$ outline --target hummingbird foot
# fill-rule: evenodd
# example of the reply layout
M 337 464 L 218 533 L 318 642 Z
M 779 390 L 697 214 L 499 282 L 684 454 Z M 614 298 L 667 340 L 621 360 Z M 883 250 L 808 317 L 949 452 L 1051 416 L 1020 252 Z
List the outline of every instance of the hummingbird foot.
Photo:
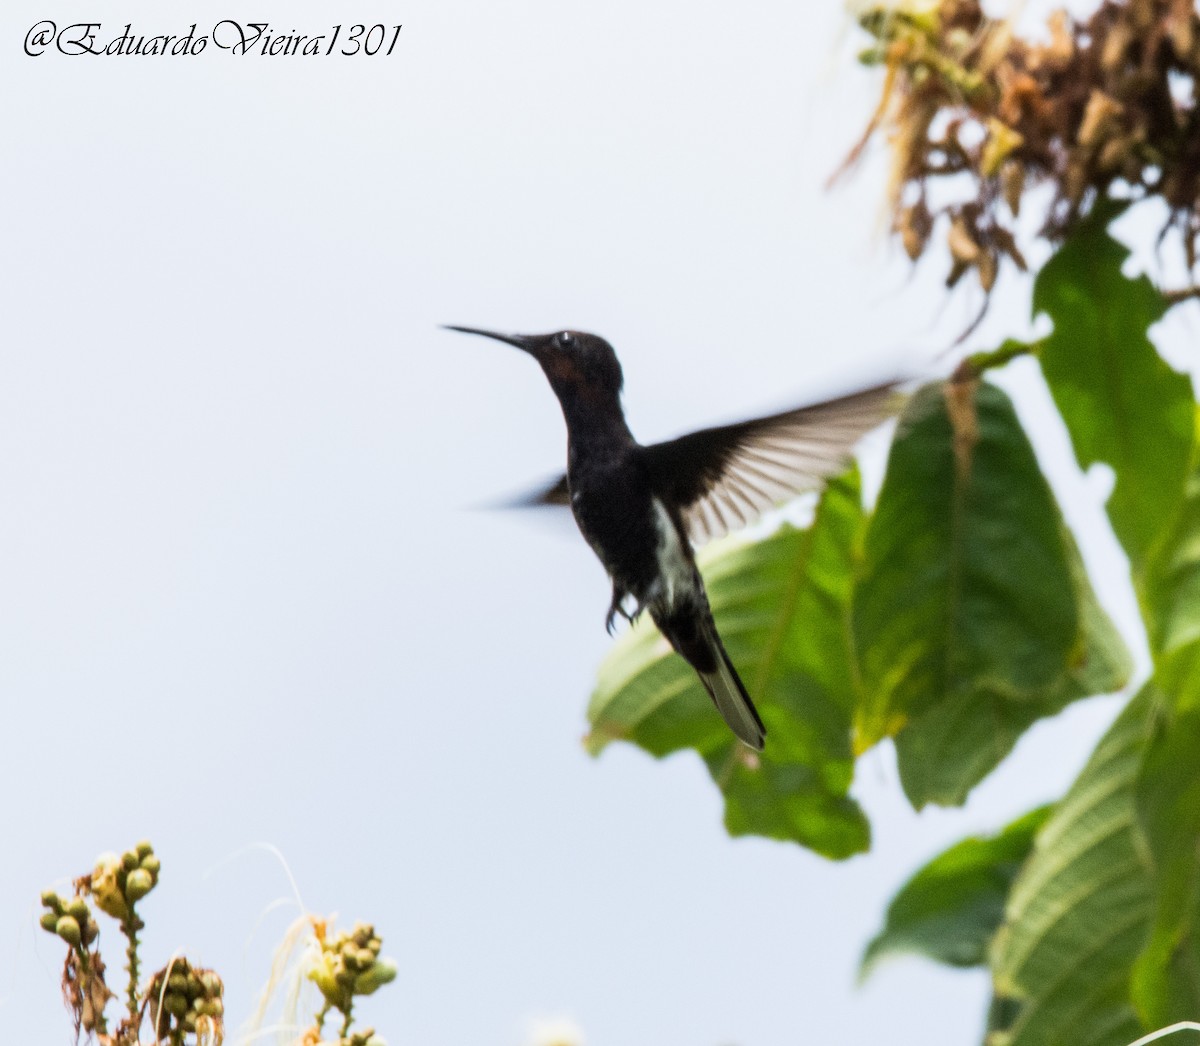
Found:
M 618 614 L 632 625 L 641 611 L 641 607 L 632 615 L 623 607 L 624 594 L 614 590 L 613 599 L 606 617 L 606 630 L 611 637 L 614 633 L 614 624 Z

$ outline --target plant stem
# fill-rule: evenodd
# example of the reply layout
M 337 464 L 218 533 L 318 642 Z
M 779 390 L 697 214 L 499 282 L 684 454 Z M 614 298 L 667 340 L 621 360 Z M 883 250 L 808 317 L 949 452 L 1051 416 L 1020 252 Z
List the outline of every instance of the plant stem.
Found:
M 1025 343 L 1014 339 L 1007 339 L 998 349 L 972 354 L 963 362 L 978 376 L 985 370 L 1002 366 L 1019 356 L 1029 354 L 1037 355 L 1042 346 L 1042 342 Z
M 127 988 L 127 1007 L 131 1023 L 137 1022 L 139 1010 L 138 988 L 139 966 L 137 930 L 143 925 L 131 908 L 128 918 L 121 921 L 121 929 L 128 939 L 127 958 L 128 983 Z

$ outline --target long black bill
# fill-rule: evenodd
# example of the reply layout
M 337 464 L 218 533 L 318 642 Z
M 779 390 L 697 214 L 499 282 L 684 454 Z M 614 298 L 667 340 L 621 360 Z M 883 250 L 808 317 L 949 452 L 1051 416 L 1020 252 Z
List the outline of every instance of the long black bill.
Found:
M 443 325 L 442 329 L 477 335 L 497 340 L 516 347 L 530 353 L 535 353 L 541 339 L 535 336 L 521 335 L 511 335 L 482 329 L 452 325 Z

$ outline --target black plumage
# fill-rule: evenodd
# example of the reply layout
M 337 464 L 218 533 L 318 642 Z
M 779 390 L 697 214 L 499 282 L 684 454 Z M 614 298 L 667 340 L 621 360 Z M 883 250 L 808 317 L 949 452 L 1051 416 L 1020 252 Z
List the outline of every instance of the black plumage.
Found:
M 568 430 L 567 474 L 537 493 L 526 503 L 569 504 L 581 531 L 612 579 L 613 595 L 606 622 L 610 630 L 618 613 L 631 621 L 646 609 L 672 647 L 692 665 L 730 728 L 747 745 L 761 750 L 767 732 L 720 639 L 694 557 L 693 546 L 751 522 L 767 509 L 802 490 L 811 489 L 845 466 L 855 441 L 887 416 L 894 398 L 894 384 L 882 384 L 851 395 L 744 422 L 701 430 L 670 441 L 644 446 L 632 437 L 621 407 L 622 370 L 612 347 L 599 336 L 569 330 L 543 335 L 511 335 L 457 326 L 448 329 L 494 338 L 522 349 L 538 360 L 560 402 Z

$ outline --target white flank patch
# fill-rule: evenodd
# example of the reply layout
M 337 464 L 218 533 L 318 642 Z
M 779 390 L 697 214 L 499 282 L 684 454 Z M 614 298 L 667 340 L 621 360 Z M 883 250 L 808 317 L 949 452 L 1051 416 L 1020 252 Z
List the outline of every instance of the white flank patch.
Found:
M 657 537 L 656 556 L 660 578 L 665 590 L 661 594 L 662 602 L 671 607 L 677 605 L 678 595 L 691 592 L 694 585 L 694 574 L 692 565 L 684 549 L 677 530 L 663 504 L 656 498 L 652 500 Z

